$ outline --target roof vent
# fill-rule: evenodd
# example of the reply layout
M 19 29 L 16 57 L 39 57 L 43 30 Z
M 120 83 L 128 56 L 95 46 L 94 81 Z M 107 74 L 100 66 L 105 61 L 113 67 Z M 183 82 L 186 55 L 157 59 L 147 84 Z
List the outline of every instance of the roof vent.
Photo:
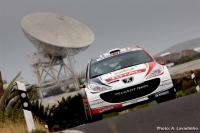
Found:
M 110 54 L 117 52 L 120 52 L 120 49 L 118 48 L 116 48 L 109 51 Z

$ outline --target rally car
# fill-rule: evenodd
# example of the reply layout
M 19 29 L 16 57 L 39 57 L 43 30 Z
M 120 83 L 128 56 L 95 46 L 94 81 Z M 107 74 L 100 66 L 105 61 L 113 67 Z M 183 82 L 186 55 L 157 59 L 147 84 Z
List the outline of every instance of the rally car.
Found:
M 133 46 L 120 49 L 118 48 L 110 50 L 108 53 L 103 54 L 96 58 L 92 58 L 88 63 L 86 71 L 86 80 L 84 85 L 80 85 L 81 90 L 80 90 L 83 100 L 86 115 L 88 120 L 100 119 L 103 113 L 117 109 L 123 108 L 127 106 L 131 105 L 145 101 L 153 100 L 157 100 L 157 103 L 176 98 L 176 91 L 173 85 L 171 77 L 167 68 L 164 64 L 156 62 L 154 58 L 148 53 L 144 49 L 137 46 Z

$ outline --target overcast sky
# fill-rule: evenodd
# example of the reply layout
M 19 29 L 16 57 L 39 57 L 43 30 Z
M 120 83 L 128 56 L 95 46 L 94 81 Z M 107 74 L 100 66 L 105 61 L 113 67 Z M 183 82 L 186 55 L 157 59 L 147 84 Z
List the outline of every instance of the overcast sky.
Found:
M 0 0 L 0 68 L 4 80 L 10 81 L 21 70 L 21 76 L 29 83 L 35 83 L 34 77 L 31 69 L 28 63 L 27 55 L 35 53 L 37 50 L 24 35 L 21 28 L 21 21 L 23 17 L 31 13 L 40 12 L 47 12 L 60 14 L 61 13 L 80 21 L 92 29 L 95 35 L 95 40 L 88 49 L 75 56 L 76 62 L 75 67 L 77 72 L 86 69 L 86 63 L 90 58 L 106 52 L 117 47 L 122 48 L 128 46 L 137 45 L 146 49 L 150 54 L 154 55 L 176 44 L 192 39 L 200 37 L 200 0 Z

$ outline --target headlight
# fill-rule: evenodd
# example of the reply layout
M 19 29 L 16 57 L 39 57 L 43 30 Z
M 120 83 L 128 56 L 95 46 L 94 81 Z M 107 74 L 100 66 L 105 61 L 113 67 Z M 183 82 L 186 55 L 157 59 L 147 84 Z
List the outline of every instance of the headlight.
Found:
M 161 65 L 156 65 L 158 66 L 155 66 L 153 70 L 151 72 L 147 77 L 147 79 L 154 77 L 160 74 L 163 70 Z
M 113 88 L 105 86 L 92 83 L 90 84 L 89 85 L 90 89 L 94 90 L 92 91 L 96 91 L 103 92 L 101 91 L 111 90 Z

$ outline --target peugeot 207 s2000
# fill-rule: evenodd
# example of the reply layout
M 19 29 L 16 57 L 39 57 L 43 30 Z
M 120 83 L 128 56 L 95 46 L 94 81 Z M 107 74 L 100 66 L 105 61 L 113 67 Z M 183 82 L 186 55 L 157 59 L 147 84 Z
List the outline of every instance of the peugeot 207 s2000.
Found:
M 167 68 L 165 65 L 158 64 L 153 57 L 148 54 L 145 50 L 137 46 L 133 46 L 131 47 L 123 48 L 121 49 L 117 48 L 109 51 L 109 52 L 99 56 L 98 58 L 92 58 L 88 63 L 86 71 L 86 80 L 84 85 L 80 85 L 81 90 L 80 90 L 83 100 L 86 115 L 88 120 L 95 120 L 100 119 L 103 113 L 112 110 L 122 108 L 126 106 L 138 103 L 143 101 L 150 100 L 157 100 L 157 103 L 176 98 L 176 91 L 173 85 L 171 77 Z

